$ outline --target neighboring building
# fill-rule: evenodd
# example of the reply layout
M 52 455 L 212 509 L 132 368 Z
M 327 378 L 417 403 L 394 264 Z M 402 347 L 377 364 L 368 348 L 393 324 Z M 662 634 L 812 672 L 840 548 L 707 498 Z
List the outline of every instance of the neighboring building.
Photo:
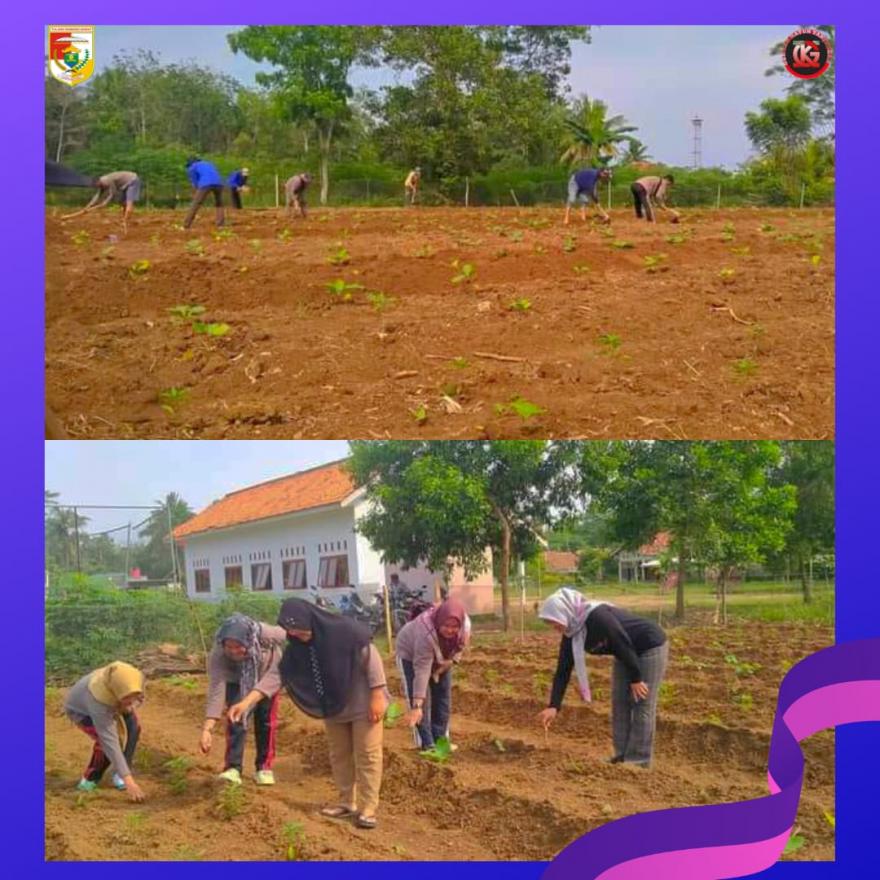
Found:
M 305 595 L 310 585 L 332 600 L 335 590 L 354 587 L 363 597 L 380 589 L 394 572 L 409 587 L 427 586 L 431 595 L 439 575 L 423 567 L 404 570 L 397 565 L 383 564 L 379 554 L 355 528 L 370 506 L 363 489 L 357 489 L 342 462 L 335 462 L 229 493 L 174 530 L 175 539 L 184 546 L 186 591 L 190 598 L 220 599 L 231 586 L 279 596 Z M 467 580 L 462 569 L 455 566 L 450 579 L 450 593 L 461 599 L 471 613 L 487 613 L 493 610 L 491 555 L 487 548 L 487 572 L 474 580 Z
M 544 570 L 549 573 L 564 574 L 573 574 L 577 572 L 579 558 L 577 553 L 565 551 L 558 551 L 546 550 L 543 555 L 544 563 Z
M 641 546 L 635 551 L 622 550 L 617 554 L 618 566 L 618 577 L 621 582 L 634 582 L 656 580 L 659 572 L 661 555 L 668 550 L 672 538 L 669 532 L 659 532 L 650 543 Z

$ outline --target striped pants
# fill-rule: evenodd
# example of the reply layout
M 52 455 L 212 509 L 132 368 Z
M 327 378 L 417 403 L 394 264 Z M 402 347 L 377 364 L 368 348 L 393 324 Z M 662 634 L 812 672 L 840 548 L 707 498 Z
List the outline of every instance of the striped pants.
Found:
M 612 733 L 615 756 L 629 762 L 650 766 L 653 750 L 653 741 L 656 725 L 656 712 L 660 688 L 668 661 L 669 641 L 660 646 L 649 650 L 638 656 L 644 683 L 650 688 L 647 699 L 635 702 L 631 696 L 629 675 L 626 666 L 619 660 L 615 658 L 612 671 Z
M 85 717 L 78 726 L 93 742 L 93 751 L 88 765 L 83 774 L 83 778 L 91 782 L 98 783 L 110 765 L 110 761 L 107 757 L 101 745 L 98 735 L 91 718 Z M 123 749 L 123 756 L 131 768 L 140 733 L 140 727 L 136 714 L 132 711 L 121 715 L 126 731 L 126 737 Z

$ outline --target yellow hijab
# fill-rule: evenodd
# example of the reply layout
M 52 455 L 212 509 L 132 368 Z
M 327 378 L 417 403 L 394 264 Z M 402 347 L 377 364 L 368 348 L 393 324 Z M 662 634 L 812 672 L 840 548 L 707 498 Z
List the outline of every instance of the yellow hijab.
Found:
M 144 674 L 132 665 L 120 661 L 116 661 L 94 671 L 89 678 L 88 689 L 95 699 L 108 706 L 117 707 L 121 700 L 134 693 L 144 694 Z

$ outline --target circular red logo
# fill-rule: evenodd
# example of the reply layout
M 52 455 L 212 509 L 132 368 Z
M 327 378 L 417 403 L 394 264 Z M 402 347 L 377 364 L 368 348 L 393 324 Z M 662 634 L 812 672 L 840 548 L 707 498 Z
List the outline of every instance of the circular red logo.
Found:
M 785 42 L 783 53 L 783 62 L 786 70 L 792 75 L 801 79 L 811 79 L 819 77 L 828 69 L 832 54 L 832 50 L 827 37 L 816 30 L 808 29 L 798 31 L 790 35 Z

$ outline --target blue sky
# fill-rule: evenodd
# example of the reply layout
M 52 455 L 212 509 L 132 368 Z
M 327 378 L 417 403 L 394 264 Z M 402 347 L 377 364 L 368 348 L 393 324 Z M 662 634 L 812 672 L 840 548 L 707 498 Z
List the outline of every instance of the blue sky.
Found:
M 697 112 L 703 119 L 703 164 L 734 167 L 748 157 L 751 149 L 742 124 L 746 111 L 756 109 L 764 98 L 781 96 L 789 82 L 787 76 L 764 77 L 764 71 L 770 62 L 768 48 L 797 29 L 797 25 L 761 26 L 605 26 L 593 28 L 592 44 L 574 46 L 570 83 L 573 93 L 601 98 L 640 129 L 635 135 L 645 142 L 654 158 L 674 165 L 690 164 L 692 145 L 691 117 Z M 246 85 L 253 85 L 256 72 L 266 68 L 230 51 L 225 36 L 238 27 L 232 26 L 98 26 L 96 33 L 96 65 L 99 72 L 120 50 L 150 49 L 166 62 L 192 60 L 231 75 Z M 375 88 L 395 82 L 395 75 L 387 70 L 358 70 L 352 78 L 354 85 Z
M 46 441 L 45 487 L 60 494 L 59 502 L 68 504 L 149 505 L 175 490 L 196 510 L 202 509 L 212 501 L 233 490 L 345 457 L 348 453 L 347 441 L 213 441 L 209 440 L 187 441 Z M 148 514 L 138 511 L 84 511 L 91 519 L 89 532 L 141 521 Z

